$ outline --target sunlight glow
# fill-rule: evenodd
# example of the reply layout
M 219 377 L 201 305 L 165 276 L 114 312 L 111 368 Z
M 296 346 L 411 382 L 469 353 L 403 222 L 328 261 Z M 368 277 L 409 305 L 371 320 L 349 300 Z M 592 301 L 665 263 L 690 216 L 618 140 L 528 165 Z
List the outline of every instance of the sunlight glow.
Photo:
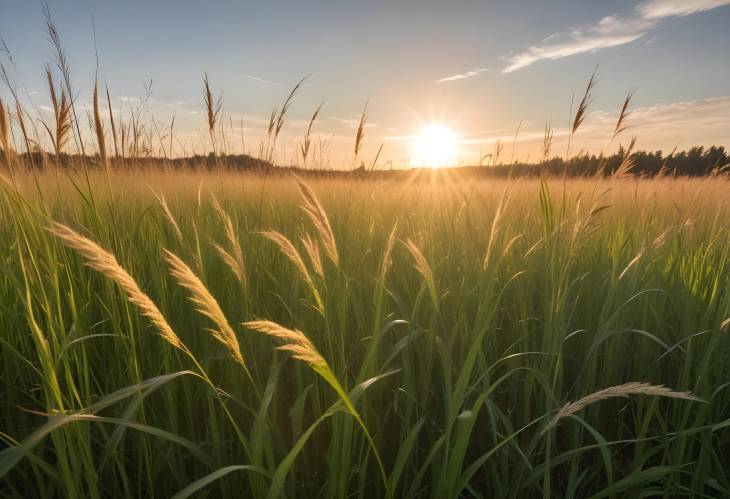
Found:
M 414 139 L 412 146 L 413 166 L 435 168 L 454 165 L 456 162 L 456 135 L 453 130 L 443 124 L 435 123 L 424 126 L 420 132 Z

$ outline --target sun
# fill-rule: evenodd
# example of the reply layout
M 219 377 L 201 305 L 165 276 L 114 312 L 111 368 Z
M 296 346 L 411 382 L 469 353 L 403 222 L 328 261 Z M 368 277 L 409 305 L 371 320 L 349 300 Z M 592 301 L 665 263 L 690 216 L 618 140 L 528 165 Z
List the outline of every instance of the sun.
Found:
M 431 123 L 423 127 L 418 135 L 414 137 L 412 148 L 413 165 L 420 167 L 428 167 L 435 168 L 453 165 L 456 159 L 456 135 L 452 129 L 440 123 Z

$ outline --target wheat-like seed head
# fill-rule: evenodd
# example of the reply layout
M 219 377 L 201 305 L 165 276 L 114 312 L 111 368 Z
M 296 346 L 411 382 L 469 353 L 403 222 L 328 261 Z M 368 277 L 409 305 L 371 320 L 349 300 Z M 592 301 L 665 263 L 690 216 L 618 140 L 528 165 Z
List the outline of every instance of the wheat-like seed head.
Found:
M 589 107 L 592 101 L 592 91 L 596 84 L 596 72 L 595 70 L 589 81 L 583 96 L 576 111 L 571 127 L 570 134 L 574 135 L 580 127 L 587 116 Z
M 213 196 L 213 205 L 219 216 L 224 226 L 226 233 L 226 237 L 237 261 L 242 270 L 245 268 L 242 248 L 231 217 L 222 207 L 215 196 Z
M 170 224 L 173 228 L 177 238 L 182 243 L 184 239 L 180 228 L 168 205 L 164 196 L 161 192 L 159 193 L 150 187 L 150 190 L 155 197 L 165 216 Z
M 239 363 L 245 367 L 245 363 L 236 335 L 225 316 L 217 301 L 194 272 L 178 257 L 167 250 L 164 250 L 165 257 L 170 267 L 170 272 L 180 285 L 191 293 L 190 301 L 196 306 L 196 310 L 216 324 L 217 328 L 209 330 L 213 337 L 224 345 L 228 349 L 235 361 Z
M 412 240 L 408 239 L 404 242 L 404 245 L 411 254 L 414 259 L 414 265 L 418 272 L 421 274 L 425 281 L 431 298 L 433 303 L 434 307 L 438 308 L 438 298 L 436 290 L 435 282 L 431 267 L 425 257 Z
M 306 265 L 300 254 L 288 238 L 278 232 L 273 230 L 261 232 L 261 235 L 275 243 L 283 254 L 289 259 L 300 272 L 307 285 L 310 289 L 315 299 L 320 310 L 323 310 L 323 302 Z
M 308 283 L 312 282 L 311 277 L 304 261 L 299 253 L 288 238 L 279 232 L 271 230 L 261 232 L 261 235 L 272 241 L 278 246 L 280 250 L 294 265 L 297 268 Z
M 631 113 L 630 107 L 632 98 L 633 98 L 634 91 L 632 89 L 627 95 L 624 101 L 620 112 L 619 117 L 615 126 L 613 134 L 612 139 L 614 139 L 620 134 L 628 128 L 628 127 L 625 123 L 628 117 Z
M 291 353 L 293 358 L 303 361 L 316 368 L 327 368 L 327 363 L 310 340 L 300 330 L 291 330 L 271 321 L 260 320 L 262 321 L 252 321 L 242 324 L 246 327 L 254 331 L 260 332 L 278 339 L 283 343 L 278 349 L 283 351 L 287 351 Z
M 227 250 L 215 242 L 211 240 L 211 244 L 215 249 L 218 253 L 221 259 L 226 265 L 234 274 L 238 281 L 244 284 L 245 280 L 245 276 L 243 270 L 240 266 L 236 258 L 230 254 Z
M 682 392 L 674 391 L 662 385 L 653 385 L 642 382 L 630 382 L 628 383 L 607 388 L 600 390 L 580 399 L 575 402 L 567 402 L 550 421 L 543 431 L 543 433 L 554 427 L 560 420 L 581 410 L 592 403 L 610 398 L 619 397 L 625 397 L 629 395 L 649 395 L 688 400 L 697 401 L 703 400 L 689 392 Z
M 383 253 L 383 257 L 381 263 L 381 276 L 385 276 L 389 267 L 390 267 L 391 263 L 392 252 L 395 245 L 398 225 L 396 223 L 391 231 L 388 239 Z
M 172 329 L 153 301 L 140 289 L 136 282 L 117 261 L 115 257 L 91 240 L 77 233 L 68 227 L 54 221 L 48 230 L 62 241 L 64 245 L 73 249 L 85 259 L 88 266 L 104 275 L 119 285 L 126 295 L 130 302 L 134 303 L 152 323 L 163 338 L 175 347 L 187 353 L 189 351 Z
M 320 255 L 320 249 L 316 240 L 312 239 L 309 233 L 305 233 L 300 239 L 305 249 L 313 268 L 314 272 L 319 276 L 324 279 L 324 272 Z
M 510 198 L 510 191 L 505 190 L 501 198 L 491 227 L 490 236 L 487 249 L 483 263 L 483 268 L 486 269 L 490 262 L 496 240 L 500 229 L 502 216 Z
M 294 175 L 304 202 L 301 206 L 315 227 L 326 253 L 332 262 L 339 267 L 339 257 L 335 239 L 327 214 L 313 190 L 305 182 L 295 175 Z

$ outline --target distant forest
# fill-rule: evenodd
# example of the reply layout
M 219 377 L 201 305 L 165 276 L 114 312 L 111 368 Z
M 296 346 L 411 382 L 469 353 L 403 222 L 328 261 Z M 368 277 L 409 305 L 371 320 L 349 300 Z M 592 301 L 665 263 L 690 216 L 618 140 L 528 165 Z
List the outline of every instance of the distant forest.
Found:
M 588 176 L 621 174 L 650 177 L 657 175 L 683 176 L 730 175 L 730 156 L 723 145 L 706 148 L 698 146 L 685 151 L 675 151 L 666 156 L 660 151 L 649 152 L 645 151 L 628 152 L 622 149 L 610 156 L 585 154 L 572 157 L 568 160 L 558 157 L 533 163 L 501 163 L 485 165 L 464 165 L 461 169 L 475 173 L 500 176 L 509 175 Z M 286 171 L 299 168 L 291 166 L 278 166 L 266 161 L 247 155 L 221 155 L 216 157 L 212 153 L 206 156 L 195 156 L 183 158 L 167 159 L 147 156 L 134 158 L 111 158 L 112 166 L 120 168 L 163 167 L 178 169 L 214 168 L 219 167 L 233 170 L 265 172 Z M 48 165 L 60 165 L 65 167 L 83 164 L 82 156 L 62 154 L 58 159 L 52 154 L 36 152 L 8 158 L 0 149 L 0 164 L 21 164 L 27 167 L 42 168 Z M 392 170 L 379 165 L 366 167 L 362 165 L 350 173 L 364 174 L 368 173 L 377 174 Z M 349 171 L 337 170 L 325 170 L 330 173 L 344 174 Z M 98 164 L 98 157 L 91 157 L 92 164 Z M 322 173 L 326 172 L 315 168 L 307 168 Z

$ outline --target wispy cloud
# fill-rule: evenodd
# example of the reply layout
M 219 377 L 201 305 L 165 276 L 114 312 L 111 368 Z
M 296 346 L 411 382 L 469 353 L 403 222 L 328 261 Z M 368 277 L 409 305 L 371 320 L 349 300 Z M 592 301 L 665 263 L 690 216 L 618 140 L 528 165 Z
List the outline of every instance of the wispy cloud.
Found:
M 501 72 L 509 73 L 528 66 L 542 60 L 552 60 L 630 43 L 642 37 L 659 25 L 662 20 L 673 17 L 680 17 L 709 10 L 730 4 L 730 0 L 649 0 L 636 6 L 630 15 L 614 15 L 606 16 L 595 22 L 580 26 L 564 33 L 555 33 L 539 44 L 508 58 L 508 64 Z
M 650 0 L 639 5 L 637 8 L 638 13 L 647 19 L 659 19 L 674 16 L 684 16 L 695 13 L 709 10 L 726 5 L 730 4 L 730 0 Z
M 466 72 L 449 76 L 435 80 L 438 82 L 450 82 L 470 78 L 491 70 L 491 68 L 485 67 L 478 67 L 473 69 Z
M 281 86 L 281 83 L 266 79 L 265 78 L 254 75 L 244 73 L 240 73 L 243 77 L 251 80 L 259 82 L 277 86 Z

